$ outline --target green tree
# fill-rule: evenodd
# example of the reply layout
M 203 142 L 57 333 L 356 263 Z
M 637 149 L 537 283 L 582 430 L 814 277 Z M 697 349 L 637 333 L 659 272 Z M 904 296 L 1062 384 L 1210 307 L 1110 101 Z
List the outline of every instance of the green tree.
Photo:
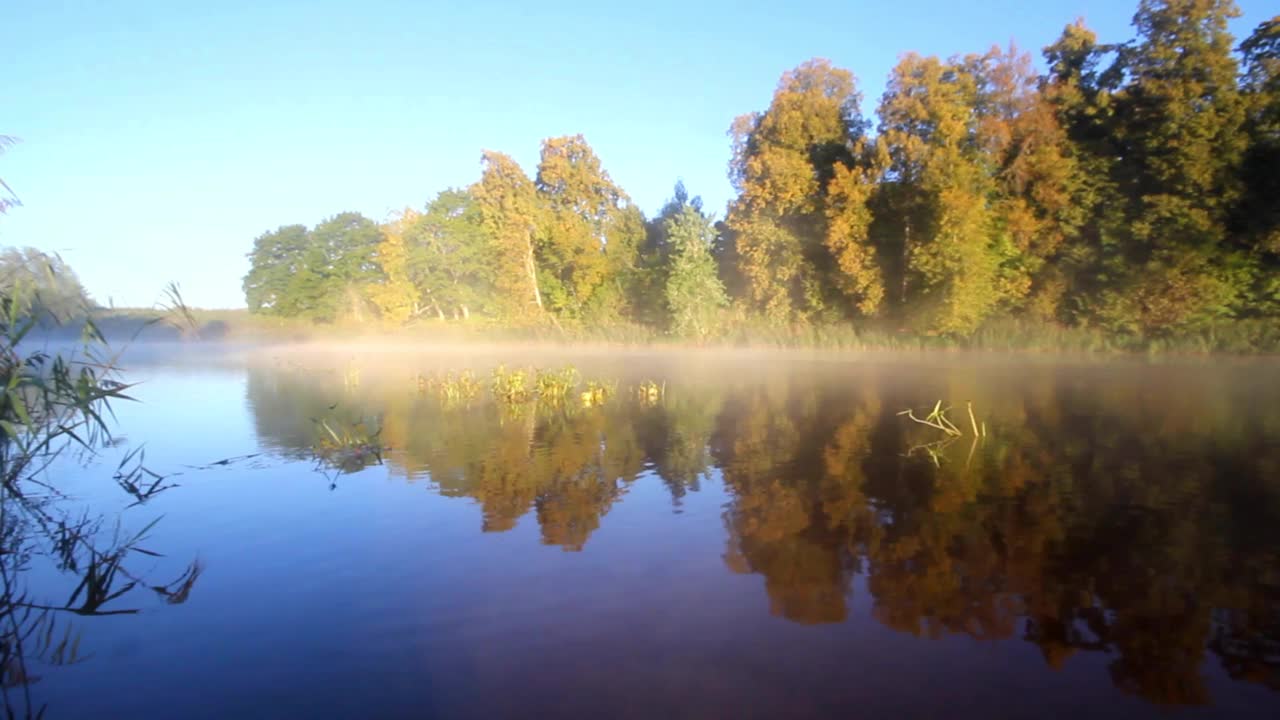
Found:
M 640 249 L 636 277 L 633 287 L 634 300 L 633 313 L 637 320 L 652 325 L 658 326 L 668 323 L 669 316 L 665 293 L 672 255 L 672 242 L 668 235 L 668 222 L 687 209 L 692 209 L 705 217 L 701 196 L 690 196 L 682 181 L 677 181 L 673 189 L 673 193 L 656 216 L 647 221 L 645 241 Z
M 427 207 L 427 212 L 410 225 L 406 232 L 409 249 L 409 275 L 423 302 L 442 318 L 447 312 L 467 319 L 473 310 L 489 313 L 497 312 L 500 304 L 495 296 L 495 264 L 496 250 L 494 240 L 484 226 L 480 207 L 472 192 L 464 189 L 454 189 L 441 192 Z
M 294 276 L 303 270 L 303 261 L 309 242 L 307 227 L 300 225 L 288 225 L 264 234 L 255 239 L 253 251 L 249 254 L 250 268 L 242 283 L 248 309 L 251 313 L 286 317 L 300 315 L 302 311 L 295 298 L 289 294 Z
M 257 238 L 250 254 L 250 269 L 242 284 L 249 310 L 255 313 L 287 317 L 301 317 L 328 323 L 344 313 L 357 320 L 363 319 L 368 292 L 384 278 L 378 259 L 378 251 L 383 239 L 382 230 L 375 222 L 357 213 L 347 212 L 331 217 L 309 232 L 303 225 L 284 226 Z
M 322 322 L 331 322 L 337 318 L 342 300 L 340 295 L 342 284 L 332 271 L 327 257 L 322 247 L 314 243 L 313 238 L 308 234 L 308 243 L 301 252 L 297 269 L 287 279 L 284 292 L 286 306 L 292 310 L 287 315 Z
M 1259 261 L 1259 280 L 1255 293 L 1255 312 L 1264 311 L 1274 315 L 1280 310 L 1280 184 L 1280 95 L 1280 15 L 1260 24 L 1240 46 L 1243 55 L 1245 100 L 1248 111 L 1246 126 L 1249 145 L 1243 167 L 1244 197 L 1237 214 L 1237 226 L 1242 237 L 1244 248 Z
M 60 256 L 47 254 L 34 248 L 7 248 L 0 252 L 0 296 L 15 305 L 19 315 L 32 317 L 38 321 L 60 322 L 83 316 L 93 305 L 75 272 Z
M 1233 314 L 1243 300 L 1249 280 L 1247 264 L 1225 244 L 1229 216 L 1241 196 L 1240 169 L 1246 147 L 1243 126 L 1246 111 L 1237 84 L 1237 64 L 1226 22 L 1240 13 L 1232 0 L 1141 0 L 1134 21 L 1139 40 L 1121 50 L 1121 66 L 1128 81 L 1117 95 L 1118 131 L 1124 150 L 1119 180 L 1128 201 L 1129 240 L 1122 249 L 1126 276 L 1121 288 L 1109 297 L 1102 315 L 1113 327 L 1150 332 L 1168 332 Z
M 1059 311 L 1067 320 L 1088 321 L 1098 314 L 1099 300 L 1119 284 L 1121 272 L 1115 261 L 1129 233 L 1124 210 L 1126 202 L 1119 184 L 1119 160 L 1125 152 L 1117 131 L 1116 92 L 1122 78 L 1117 62 L 1103 65 L 1115 52 L 1114 46 L 1100 45 L 1095 34 L 1079 21 L 1066 27 L 1058 40 L 1043 50 L 1049 70 L 1041 83 L 1041 93 L 1066 136 L 1065 153 L 1077 169 L 1078 193 L 1075 203 L 1081 214 L 1079 226 L 1073 236 L 1069 232 L 1054 264 L 1046 269 L 1051 279 L 1060 280 L 1064 286 Z
M 715 261 L 711 254 L 711 245 L 715 237 L 713 223 L 692 205 L 684 207 L 667 220 L 666 237 L 671 246 L 670 265 L 665 285 L 665 297 L 670 315 L 670 329 L 676 335 L 705 339 L 711 334 L 717 317 L 728 302 L 723 285 L 718 276 Z
M 332 320 L 336 314 L 345 314 L 357 320 L 364 319 L 368 288 L 382 280 L 382 271 L 377 259 L 378 249 L 383 240 L 382 230 L 376 222 L 356 212 L 343 212 L 317 225 L 311 232 L 311 246 L 320 252 L 309 256 L 310 262 L 307 268 L 322 279 L 324 302 L 314 306 L 323 309 L 316 317 L 323 320 Z

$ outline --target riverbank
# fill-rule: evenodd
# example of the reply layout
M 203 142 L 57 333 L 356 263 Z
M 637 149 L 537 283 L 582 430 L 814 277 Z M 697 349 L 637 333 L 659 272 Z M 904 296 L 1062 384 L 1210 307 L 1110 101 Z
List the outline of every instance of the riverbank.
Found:
M 617 347 L 802 349 L 864 351 L 973 351 L 1121 355 L 1213 355 L 1280 355 L 1280 323 L 1266 320 L 1234 320 L 1175 336 L 1146 337 L 1115 334 L 1096 329 L 1010 319 L 990 321 L 968 338 L 922 335 L 882 328 L 811 324 L 776 325 L 730 314 L 709 338 L 698 340 L 670 335 L 648 326 L 622 322 L 606 326 L 546 323 L 512 327 L 480 319 L 461 321 L 427 319 L 396 328 L 379 322 L 316 323 L 304 320 L 251 315 L 245 310 L 193 310 L 185 317 L 150 309 L 106 309 L 96 312 L 93 322 L 112 343 L 131 341 L 220 341 L 242 344 L 361 342 L 420 343 L 436 345 L 485 344 L 583 345 Z M 69 322 L 51 334 L 77 335 L 82 323 Z

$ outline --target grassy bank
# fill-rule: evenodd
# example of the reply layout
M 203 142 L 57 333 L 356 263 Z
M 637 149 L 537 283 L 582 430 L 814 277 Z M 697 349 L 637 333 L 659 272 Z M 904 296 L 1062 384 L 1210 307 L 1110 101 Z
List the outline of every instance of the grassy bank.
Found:
M 674 336 L 644 325 L 621 322 L 608 325 L 589 325 L 566 323 L 510 326 L 480 319 L 464 321 L 423 320 L 398 328 L 375 322 L 314 323 L 306 320 L 254 316 L 243 310 L 194 310 L 184 323 L 163 312 L 143 309 L 109 309 L 96 312 L 95 321 L 109 339 L 200 340 L 253 343 L 272 342 L 316 342 L 375 338 L 438 343 L 490 342 L 583 343 L 628 346 L 690 346 L 821 349 L 825 350 L 972 351 L 1093 354 L 1228 354 L 1251 355 L 1280 353 L 1280 322 L 1257 320 L 1235 320 L 1178 336 L 1149 338 L 1111 334 L 1095 328 L 1079 328 L 1011 319 L 990 321 L 968 338 L 922 335 L 882 328 L 811 324 L 775 325 L 729 313 L 710 338 L 700 341 Z M 71 322 L 60 331 L 71 334 L 78 325 Z

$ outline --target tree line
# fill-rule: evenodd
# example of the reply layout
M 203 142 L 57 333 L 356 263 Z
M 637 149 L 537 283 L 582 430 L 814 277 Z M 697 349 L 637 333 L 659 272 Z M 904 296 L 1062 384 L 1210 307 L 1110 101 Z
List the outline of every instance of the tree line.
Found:
M 685 336 L 711 336 L 726 314 L 778 324 L 849 324 L 963 338 L 993 319 L 1010 317 L 1136 336 L 1170 335 L 1238 319 L 1274 320 L 1280 313 L 1280 45 L 1280 16 L 1269 19 L 1238 45 L 1227 24 L 1240 13 L 1232 0 L 1142 0 L 1134 17 L 1136 39 L 1104 44 L 1079 20 L 1043 51 L 1044 72 L 1016 47 L 945 58 L 906 53 L 893 70 L 873 118 L 863 115 L 856 77 L 824 60 L 810 60 L 783 75 L 768 107 L 733 121 L 730 178 L 737 193 L 720 222 L 683 188 L 650 220 L 612 179 L 582 135 L 546 139 L 532 179 L 510 156 L 486 150 L 480 179 L 470 187 L 443 191 L 422 210 L 406 210 L 383 224 L 346 212 L 311 228 L 285 226 L 256 239 L 243 289 L 251 312 L 325 320 L 376 317 L 399 325 L 416 318 L 488 317 L 503 322 L 640 323 Z

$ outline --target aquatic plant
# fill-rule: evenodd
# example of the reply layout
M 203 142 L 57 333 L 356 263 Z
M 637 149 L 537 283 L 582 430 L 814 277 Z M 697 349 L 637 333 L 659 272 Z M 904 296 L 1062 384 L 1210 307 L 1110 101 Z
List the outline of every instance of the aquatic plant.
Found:
M 593 380 L 587 382 L 584 390 L 580 393 L 579 398 L 583 407 L 585 408 L 601 406 L 611 397 L 615 394 L 616 388 L 616 384 L 602 382 Z
M 534 370 L 536 392 L 539 400 L 554 404 L 563 402 L 578 385 L 580 378 L 578 371 L 573 366 L 569 365 L 557 370 Z
M 464 404 L 478 397 L 483 390 L 483 386 L 473 372 L 468 369 L 456 374 L 450 370 L 443 378 L 430 377 L 425 379 L 421 374 L 417 378 L 419 393 L 433 393 L 443 404 L 450 405 Z
M 490 388 L 491 395 L 495 400 L 509 404 L 522 404 L 533 399 L 533 390 L 528 385 L 528 375 L 524 369 L 508 370 L 503 364 L 494 369 L 491 377 Z
M 381 428 L 374 428 L 371 422 L 364 420 L 353 422 L 341 422 L 327 418 L 318 418 L 313 420 L 316 426 L 317 438 L 313 446 L 313 455 L 319 464 L 342 473 L 354 472 L 370 465 L 382 463 L 383 446 L 379 439 Z
M 642 404 L 652 406 L 657 404 L 665 394 L 665 382 L 661 385 L 652 380 L 648 380 L 641 383 L 634 388 L 634 394 L 637 400 Z
M 563 408 L 577 398 L 583 407 L 599 406 L 616 394 L 616 382 L 591 380 L 584 383 L 580 372 L 572 365 L 555 368 L 507 368 L 504 364 L 492 369 L 487 387 L 490 399 L 510 410 L 533 403 L 555 408 Z M 485 386 L 470 369 L 458 372 L 450 371 L 442 376 L 417 374 L 414 378 L 418 393 L 422 395 L 434 395 L 447 407 L 467 404 L 483 395 Z
M 80 508 L 74 514 L 61 503 L 64 498 L 49 470 L 65 451 L 93 454 L 111 444 L 112 403 L 131 400 L 114 355 L 87 309 L 79 348 L 63 352 L 29 351 L 22 341 L 41 320 L 27 310 L 33 306 L 0 292 L 0 694 L 7 717 L 39 717 L 45 712 L 31 697 L 29 660 L 55 666 L 80 661 L 78 629 L 59 618 L 136 614 L 138 609 L 117 607 L 116 601 L 146 586 L 170 602 L 183 602 L 200 573 L 199 562 L 192 562 L 177 580 L 166 585 L 149 585 L 128 564 L 136 555 L 159 556 L 143 546 L 158 517 L 136 533 L 126 533 L 118 519 L 113 532 L 105 532 L 103 518 Z M 145 468 L 141 451 L 126 453 L 113 478 L 139 505 L 170 487 L 164 477 Z M 29 595 L 24 585 L 25 574 L 39 563 L 75 579 L 64 602 L 44 601 Z

